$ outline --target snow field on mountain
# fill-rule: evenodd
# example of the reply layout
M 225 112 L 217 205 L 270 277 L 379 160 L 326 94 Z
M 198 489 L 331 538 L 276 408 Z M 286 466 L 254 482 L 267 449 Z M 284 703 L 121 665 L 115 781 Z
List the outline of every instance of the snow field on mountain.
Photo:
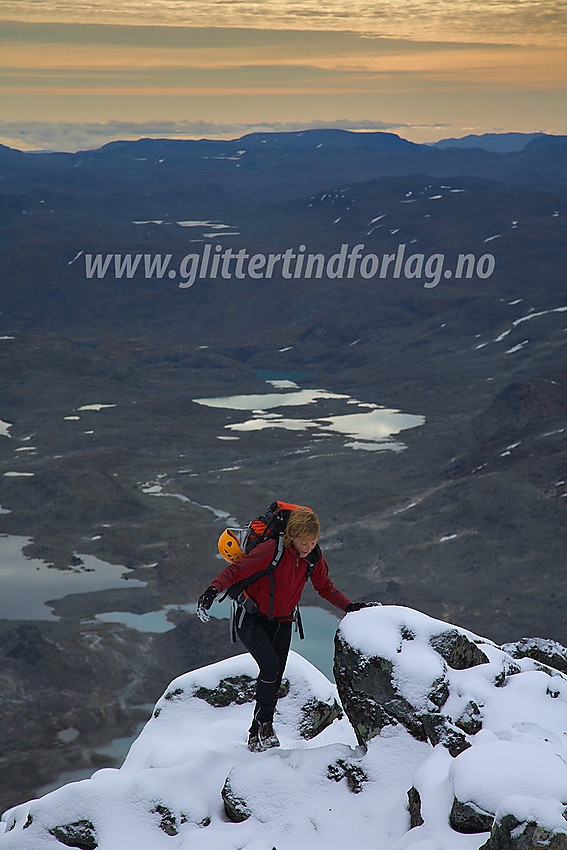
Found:
M 291 651 L 286 672 L 290 691 L 279 699 L 275 725 L 282 747 L 261 753 L 249 753 L 245 741 L 252 712 L 249 689 L 258 669 L 247 653 L 180 676 L 169 685 L 120 769 L 100 769 L 91 779 L 71 783 L 39 799 L 17 806 L 4 815 L 0 850 L 61 850 L 65 846 L 88 846 L 102 850 L 273 850 L 342 850 L 355 842 L 359 850 L 477 850 L 488 840 L 488 832 L 465 834 L 453 830 L 448 817 L 455 798 L 493 814 L 514 813 L 519 821 L 532 819 L 550 830 L 567 832 L 563 811 L 567 804 L 567 678 L 529 658 L 514 658 L 498 645 L 457 628 L 487 659 L 467 669 L 455 669 L 444 663 L 435 647 L 439 635 L 455 628 L 411 609 L 383 605 L 346 615 L 338 630 L 366 661 L 378 656 L 390 662 L 400 692 L 415 706 L 426 707 L 431 684 L 444 676 L 451 690 L 442 710 L 453 722 L 473 699 L 481 709 L 482 729 L 467 738 L 471 746 L 453 758 L 444 745 L 415 740 L 401 724 L 389 724 L 365 746 L 360 746 L 346 717 L 336 720 L 315 738 L 304 738 L 305 706 L 317 700 L 329 705 L 338 697 L 336 687 L 299 654 Z M 420 793 L 423 824 L 411 827 L 407 792 L 413 787 Z M 226 787 L 244 815 L 238 824 L 228 818 L 221 793 Z M 76 832 L 86 831 L 86 842 L 77 845 Z

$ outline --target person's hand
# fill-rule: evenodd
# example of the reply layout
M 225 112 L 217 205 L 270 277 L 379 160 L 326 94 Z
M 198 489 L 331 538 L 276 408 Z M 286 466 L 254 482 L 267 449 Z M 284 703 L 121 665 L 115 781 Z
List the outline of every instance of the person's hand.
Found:
M 360 602 L 352 602 L 347 605 L 346 609 L 346 613 L 356 612 L 364 608 L 380 606 L 382 604 L 378 602 L 366 602 L 368 603 Z
M 202 622 L 207 622 L 211 619 L 207 612 L 210 608 L 215 598 L 218 594 L 218 590 L 213 586 L 211 584 L 198 599 L 196 611 L 197 615 Z

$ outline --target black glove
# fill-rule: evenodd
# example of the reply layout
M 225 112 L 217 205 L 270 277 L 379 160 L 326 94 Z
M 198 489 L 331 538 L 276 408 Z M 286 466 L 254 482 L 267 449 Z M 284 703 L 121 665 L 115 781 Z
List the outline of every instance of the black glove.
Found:
M 211 584 L 198 599 L 196 612 L 199 619 L 203 622 L 207 622 L 211 619 L 207 612 L 210 608 L 215 598 L 218 594 L 218 590 L 213 586 Z
M 355 612 L 367 607 L 373 607 L 378 606 L 382 603 L 374 602 L 370 602 L 366 603 L 362 602 L 352 602 L 347 605 L 346 609 L 346 613 Z

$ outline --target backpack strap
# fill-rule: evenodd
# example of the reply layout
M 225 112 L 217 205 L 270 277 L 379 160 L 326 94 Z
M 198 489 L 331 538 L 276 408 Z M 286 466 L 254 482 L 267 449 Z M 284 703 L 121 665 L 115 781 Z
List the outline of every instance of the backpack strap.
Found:
M 220 601 L 228 595 L 234 600 L 241 609 L 239 619 L 243 617 L 245 600 L 254 601 L 245 592 L 246 587 L 267 575 L 269 579 L 269 610 L 268 619 L 274 620 L 274 608 L 275 586 L 274 572 L 280 563 L 284 555 L 283 532 L 277 534 L 274 554 L 268 566 L 249 577 L 236 582 L 226 590 Z M 307 558 L 306 581 L 310 578 L 317 564 L 322 557 L 322 551 L 318 543 Z M 303 630 L 299 618 L 299 625 L 300 637 Z M 237 621 L 233 615 L 233 622 Z M 235 634 L 232 627 L 231 634 Z
M 283 534 L 279 533 L 276 539 L 275 544 L 274 554 L 268 566 L 258 571 L 249 577 L 240 580 L 232 584 L 225 592 L 220 601 L 228 595 L 241 606 L 247 600 L 254 601 L 245 592 L 247 587 L 261 578 L 265 576 L 269 576 L 269 620 L 274 619 L 274 606 L 275 584 L 273 573 L 281 561 L 284 553 Z M 249 608 L 250 613 L 254 612 Z
M 321 559 L 323 555 L 321 548 L 318 543 L 314 548 L 309 554 L 307 558 L 308 565 L 306 569 L 306 582 L 313 573 L 316 565 Z
M 296 632 L 298 632 L 300 640 L 304 640 L 305 635 L 304 634 L 300 609 L 299 605 L 297 605 L 294 613 L 294 617 Z
M 232 601 L 230 607 L 229 629 L 230 637 L 232 643 L 237 643 L 236 618 L 237 613 L 237 609 L 236 602 Z
M 283 534 L 279 533 L 277 539 L 275 551 L 269 567 L 269 581 L 270 585 L 269 590 L 269 618 L 271 621 L 274 617 L 274 602 L 275 590 L 274 571 L 281 561 L 284 553 L 283 538 Z
M 307 557 L 306 580 L 307 581 L 313 573 L 316 565 L 322 557 L 322 550 L 318 544 Z M 299 635 L 299 639 L 303 641 L 305 637 L 299 603 L 295 609 L 294 614 L 295 630 Z

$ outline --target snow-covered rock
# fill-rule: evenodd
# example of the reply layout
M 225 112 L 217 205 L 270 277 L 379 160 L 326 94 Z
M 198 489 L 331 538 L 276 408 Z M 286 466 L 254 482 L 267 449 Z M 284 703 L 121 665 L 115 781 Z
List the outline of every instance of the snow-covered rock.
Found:
M 537 638 L 524 638 L 516 642 L 506 644 L 501 647 L 515 658 L 523 658 L 528 657 L 540 662 L 547 667 L 551 667 L 564 673 L 567 673 L 567 649 L 555 641 L 535 637 Z
M 453 756 L 470 746 L 465 733 L 475 733 L 481 726 L 478 704 L 471 698 L 466 704 L 460 701 L 456 718 L 442 710 L 451 695 L 451 680 L 449 670 L 464 670 L 487 663 L 488 659 L 479 644 L 470 639 L 464 632 L 432 620 L 424 632 L 424 622 L 410 616 L 411 623 L 404 622 L 397 608 L 391 620 L 392 609 L 388 608 L 378 615 L 381 626 L 377 641 L 372 641 L 373 630 L 366 634 L 366 628 L 377 619 L 373 609 L 366 609 L 355 621 L 348 617 L 337 632 L 334 671 L 340 697 L 360 743 L 365 743 L 389 725 L 400 723 L 418 740 L 445 744 Z M 421 631 L 415 631 L 415 624 L 421 625 Z
M 239 656 L 239 672 L 234 674 L 234 664 L 232 658 L 183 675 L 173 681 L 154 709 L 153 718 L 167 724 L 172 712 L 176 715 L 180 712 L 192 721 L 203 714 L 203 702 L 214 708 L 225 708 L 230 706 L 248 704 L 248 713 L 252 719 L 252 706 L 255 701 L 256 664 L 249 655 Z M 318 735 L 335 720 L 342 717 L 342 711 L 336 697 L 336 690 L 326 677 L 299 655 L 291 653 L 287 668 L 288 676 L 283 679 L 279 694 L 278 711 L 278 722 L 294 736 L 310 739 Z
M 565 649 L 555 642 L 528 638 L 503 648 L 470 632 L 433 619 L 413 610 L 393 606 L 365 609 L 342 620 L 335 639 L 335 676 L 341 701 L 362 745 L 401 725 L 418 741 L 428 741 L 437 749 L 415 777 L 409 796 L 411 823 L 421 831 L 429 832 L 435 818 L 426 814 L 435 811 L 442 794 L 445 798 L 444 815 L 454 831 L 465 835 L 492 831 L 490 850 L 530 848 L 532 844 L 505 844 L 502 835 L 514 818 L 513 836 L 531 835 L 537 825 L 557 842 L 567 830 L 567 677 L 559 670 L 565 663 Z M 533 813 L 545 805 L 560 816 L 539 824 Z M 436 789 L 431 777 L 434 763 L 436 782 L 441 785 Z M 516 809 L 511 810 L 509 799 L 515 800 Z
M 252 754 L 246 749 L 247 729 L 251 721 L 257 665 L 247 653 L 180 676 L 172 682 L 157 703 L 150 719 L 133 745 L 121 770 L 101 769 L 90 779 L 76 782 L 8 811 L 3 818 L 6 831 L 0 838 L 1 848 L 60 848 L 65 846 L 119 850 L 152 850 L 170 846 L 173 835 L 180 843 L 175 846 L 218 848 L 240 846 L 238 832 L 234 836 L 235 845 L 226 837 L 227 823 L 221 792 L 234 766 L 260 768 L 255 781 L 262 788 L 270 770 L 263 762 L 269 754 Z M 283 753 L 289 754 L 322 742 L 323 750 L 336 738 L 344 742 L 335 757 L 351 752 L 354 739 L 338 703 L 336 688 L 325 676 L 299 655 L 291 651 L 278 705 L 276 720 Z M 336 733 L 330 731 L 336 725 Z
M 508 799 L 506 807 L 498 813 L 493 825 L 489 839 L 479 850 L 567 850 L 567 838 L 564 815 L 555 804 L 537 799 L 512 797 Z M 519 812 L 518 817 L 514 813 L 514 809 Z
M 564 647 L 538 639 L 502 648 L 480 637 L 407 608 L 384 605 L 349 614 L 341 621 L 335 642 L 338 689 L 302 657 L 291 652 L 275 722 L 282 747 L 253 754 L 246 747 L 257 667 L 247 653 L 181 676 L 170 684 L 119 770 L 107 769 L 7 811 L 0 826 L 0 850 L 62 850 L 65 846 L 97 850 L 273 850 L 342 850 L 355 840 L 361 850 L 567 850 L 567 676 L 552 666 L 564 657 Z M 338 692 L 351 722 L 338 714 Z M 528 657 L 528 648 L 537 650 L 537 658 Z

